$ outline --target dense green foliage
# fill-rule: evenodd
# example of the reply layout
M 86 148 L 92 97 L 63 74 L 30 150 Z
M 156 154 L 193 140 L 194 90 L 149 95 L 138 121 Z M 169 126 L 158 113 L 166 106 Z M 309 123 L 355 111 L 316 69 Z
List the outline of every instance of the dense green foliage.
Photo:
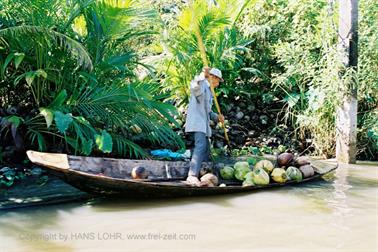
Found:
M 360 24 L 359 67 L 357 75 L 353 69 L 346 69 L 340 63 L 339 53 L 337 48 L 338 36 L 338 8 L 328 1 L 312 0 L 310 1 L 260 1 L 255 7 L 250 9 L 241 25 L 241 29 L 248 35 L 256 39 L 252 49 L 255 55 L 249 63 L 264 73 L 269 79 L 267 84 L 274 88 L 273 95 L 283 101 L 285 122 L 295 126 L 300 137 L 310 137 L 317 152 L 329 156 L 334 155 L 335 143 L 335 112 L 344 94 L 349 92 L 348 86 L 350 82 L 355 83 L 358 88 L 359 114 L 359 149 L 363 155 L 373 157 L 378 150 L 377 134 L 378 76 L 378 64 L 377 57 L 378 42 L 377 37 L 372 31 L 376 29 L 378 24 L 378 7 L 372 0 L 360 1 Z
M 1 81 L 0 80 L 2 145 L 6 147 L 6 142 L 13 141 L 18 152 L 30 148 L 37 148 L 41 150 L 60 151 L 64 150 L 78 154 L 89 155 L 94 151 L 125 156 L 146 156 L 145 151 L 136 142 L 150 143 L 159 145 L 163 143 L 183 144 L 170 127 L 169 122 L 176 123 L 171 116 L 176 113 L 174 107 L 159 101 L 161 93 L 157 83 L 139 81 L 135 71 L 140 64 L 138 55 L 133 49 L 133 40 L 152 34 L 139 29 L 147 22 L 156 18 L 156 12 L 133 1 L 129 3 L 116 5 L 113 1 L 77 1 L 67 6 L 65 1 L 51 1 L 47 4 L 43 1 L 31 1 L 21 6 L 17 1 L 3 1 L 1 6 L 0 57 Z
M 323 0 L 297 1 L 279 0 L 262 0 L 258 1 L 239 1 L 237 11 L 224 4 L 236 1 L 218 1 L 220 5 L 207 8 L 200 7 L 195 15 L 199 16 L 200 27 L 207 22 L 206 29 L 199 28 L 205 41 L 208 57 L 211 63 L 225 72 L 226 83 L 218 90 L 225 109 L 231 103 L 249 103 L 262 104 L 266 109 L 283 108 L 276 116 L 277 120 L 271 132 L 282 132 L 288 127 L 292 127 L 289 136 L 305 142 L 308 138 L 311 143 L 307 148 L 312 149 L 317 154 L 333 157 L 335 149 L 335 124 L 336 108 L 340 104 L 343 95 L 349 91 L 347 83 L 355 83 L 358 88 L 359 111 L 358 118 L 359 125 L 358 144 L 360 157 L 373 158 L 378 150 L 377 126 L 378 84 L 378 63 L 377 59 L 378 39 L 375 33 L 378 23 L 378 6 L 371 0 L 360 1 L 359 48 L 359 70 L 347 69 L 341 64 L 337 47 L 338 37 L 338 11 L 335 3 Z M 191 17 L 186 13 L 192 13 L 192 7 L 186 7 L 178 17 L 178 27 L 169 35 L 170 55 L 163 64 L 162 72 L 168 76 L 165 83 L 168 88 L 174 91 L 173 95 L 177 100 L 185 102 L 188 81 L 202 65 L 193 32 L 185 24 L 190 23 Z M 235 21 L 235 12 L 239 19 Z
M 237 77 L 242 66 L 243 57 L 239 55 L 248 51 L 247 45 L 251 42 L 247 38 L 243 37 L 234 25 L 240 11 L 242 11 L 245 1 L 235 0 L 230 0 L 217 1 L 218 7 L 207 8 L 207 1 L 196 1 L 193 5 L 183 8 L 177 20 L 177 26 L 173 29 L 165 29 L 166 39 L 164 40 L 167 52 L 167 56 L 160 63 L 158 70 L 165 77 L 162 81 L 167 88 L 172 92 L 173 97 L 184 104 L 188 101 L 189 93 L 188 85 L 193 76 L 199 73 L 199 71 L 203 66 L 194 30 L 198 29 L 202 37 L 210 66 L 216 66 L 223 70 L 223 74 L 227 80 L 232 80 Z
M 114 156 L 147 156 L 144 147 L 157 146 L 183 147 L 182 139 L 172 130 L 181 126 L 175 119 L 181 116 L 176 110 L 184 111 L 187 104 L 189 82 L 203 67 L 195 33 L 196 28 L 203 37 L 209 64 L 223 70 L 225 83 L 217 90 L 222 109 L 227 112 L 231 103 L 254 104 L 276 119 L 265 128 L 272 134 L 284 131 L 288 139 L 294 138 L 309 144 L 302 147 L 326 156 L 333 156 L 335 148 L 335 111 L 348 87 L 345 83 L 355 83 L 358 88 L 358 140 L 360 158 L 374 158 L 378 150 L 378 34 L 378 7 L 374 0 L 360 0 L 359 49 L 359 71 L 345 68 L 339 61 L 337 25 L 338 11 L 334 1 L 320 0 L 293 1 L 289 0 L 236 0 L 196 1 L 191 5 L 179 0 L 123 1 L 99 0 L 42 1 L 36 0 L 2 0 L 0 6 L 0 158 L 29 149 L 69 152 L 84 155 L 103 155 L 109 153 Z

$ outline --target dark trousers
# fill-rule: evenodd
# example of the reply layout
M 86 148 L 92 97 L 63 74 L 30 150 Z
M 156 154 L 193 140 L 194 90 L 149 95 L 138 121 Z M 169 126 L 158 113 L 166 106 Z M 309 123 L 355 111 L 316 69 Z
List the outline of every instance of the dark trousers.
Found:
M 209 161 L 210 153 L 210 145 L 209 138 L 207 137 L 205 133 L 199 132 L 194 132 L 194 147 L 189 170 L 188 176 L 194 176 L 198 177 L 200 172 L 202 162 L 207 162 Z

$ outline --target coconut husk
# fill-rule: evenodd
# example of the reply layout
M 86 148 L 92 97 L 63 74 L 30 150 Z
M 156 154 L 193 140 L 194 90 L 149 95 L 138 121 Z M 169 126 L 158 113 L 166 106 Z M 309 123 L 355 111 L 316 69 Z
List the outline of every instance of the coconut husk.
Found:
M 215 185 L 211 182 L 207 180 L 205 181 L 201 181 L 199 186 L 202 187 L 214 187 Z
M 310 177 L 314 175 L 314 170 L 312 166 L 310 165 L 304 165 L 299 168 L 302 173 L 304 178 Z
M 219 182 L 218 177 L 211 173 L 208 173 L 201 177 L 201 182 L 203 182 L 203 185 L 206 185 L 210 183 L 214 186 L 217 186 Z
M 294 158 L 294 155 L 291 153 L 284 153 L 280 154 L 277 158 L 277 163 L 279 167 L 285 166 L 286 167 L 290 166 Z
M 193 186 L 199 187 L 200 186 L 200 182 L 198 178 L 194 176 L 190 176 L 185 180 L 187 181 L 183 181 L 183 183 L 188 185 Z
M 310 161 L 308 157 L 304 156 L 299 156 L 301 157 L 296 158 L 295 162 L 295 166 L 299 167 L 305 165 L 310 164 Z

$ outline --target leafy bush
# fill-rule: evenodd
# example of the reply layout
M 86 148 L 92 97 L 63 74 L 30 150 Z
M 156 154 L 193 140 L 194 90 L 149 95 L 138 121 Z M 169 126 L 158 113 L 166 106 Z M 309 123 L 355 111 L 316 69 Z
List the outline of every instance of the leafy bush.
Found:
M 378 7 L 375 0 L 360 0 L 359 5 L 360 10 L 359 37 L 359 69 L 346 68 L 339 63 L 338 40 L 338 15 L 336 1 L 318 0 L 295 1 L 281 0 L 248 0 L 191 1 L 192 5 L 180 0 L 122 1 L 61 1 L 5 0 L 0 2 L 0 122 L 0 160 L 8 157 L 15 151 L 22 151 L 26 148 L 55 151 L 65 151 L 83 155 L 109 153 L 120 156 L 146 156 L 143 146 L 172 144 L 172 148 L 182 147 L 183 143 L 171 128 L 181 126 L 173 119 L 179 116 L 172 104 L 184 111 L 188 101 L 190 80 L 199 73 L 203 65 L 195 34 L 198 29 L 204 41 L 209 65 L 221 68 L 226 82 L 217 89 L 222 108 L 229 112 L 233 104 L 253 108 L 249 117 L 252 125 L 264 121 L 263 126 L 256 129 L 287 134 L 285 138 L 298 140 L 307 148 L 325 156 L 333 156 L 335 151 L 335 111 L 350 83 L 358 86 L 358 145 L 360 158 L 374 158 L 378 148 L 377 131 L 378 83 Z M 261 145 L 250 147 L 266 153 L 275 152 L 274 147 Z M 246 152 L 246 147 L 234 151 L 235 155 Z M 277 116 L 276 123 L 267 122 Z M 261 117 L 256 111 L 265 112 Z M 163 103 L 164 98 L 172 103 Z
M 31 23 L 34 19 L 26 15 L 12 17 L 12 8 L 18 5 L 17 1 L 7 1 L 7 8 L 1 13 L 0 34 L 0 65 L 1 73 L 0 90 L 0 103 L 2 108 L 0 112 L 2 145 L 7 146 L 13 143 L 19 152 L 29 148 L 37 148 L 42 151 L 65 151 L 77 154 L 90 155 L 93 151 L 125 156 L 144 156 L 148 155 L 138 143 L 182 145 L 181 139 L 171 130 L 170 123 L 175 124 L 173 117 L 176 112 L 174 107 L 159 101 L 159 85 L 154 82 L 139 82 L 134 71 L 139 64 L 138 54 L 129 47 L 134 39 L 151 34 L 134 28 L 138 23 L 155 17 L 154 11 L 143 9 L 135 1 L 125 6 L 120 2 L 118 6 L 112 1 L 88 1 L 84 4 L 78 1 L 68 8 L 60 1 L 56 1 L 51 9 L 39 8 L 35 9 L 32 3 L 30 9 L 22 8 L 32 16 L 47 17 L 44 21 L 38 20 L 38 25 Z M 51 18 L 58 10 L 66 10 L 64 14 Z
M 272 94 L 283 102 L 283 112 L 281 116 L 287 124 L 296 126 L 296 136 L 302 139 L 310 137 L 317 153 L 327 156 L 333 156 L 335 151 L 335 112 L 344 93 L 348 91 L 348 83 L 358 83 L 358 98 L 361 111 L 359 115 L 359 142 L 364 143 L 364 147 L 360 151 L 364 152 L 366 156 L 373 157 L 371 152 L 367 154 L 367 150 L 375 147 L 367 143 L 367 132 L 371 127 L 368 120 L 363 120 L 370 116 L 374 117 L 377 104 L 377 45 L 378 41 L 375 33 L 373 34 L 377 24 L 377 6 L 370 0 L 361 1 L 360 8 L 360 44 L 359 67 L 357 74 L 353 69 L 346 69 L 340 64 L 337 46 L 338 39 L 337 32 L 337 8 L 332 2 L 320 0 L 302 1 L 257 1 L 256 5 L 248 9 L 239 25 L 248 37 L 254 40 L 251 46 L 251 51 L 258 56 L 247 59 L 251 65 L 263 72 L 268 78 L 263 83 L 270 89 Z

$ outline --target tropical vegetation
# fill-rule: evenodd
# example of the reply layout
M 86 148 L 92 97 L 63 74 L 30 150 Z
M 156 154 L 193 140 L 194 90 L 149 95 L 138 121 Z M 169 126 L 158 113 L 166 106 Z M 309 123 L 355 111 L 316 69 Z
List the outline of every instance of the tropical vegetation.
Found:
M 337 25 L 338 15 L 336 1 L 316 0 L 297 1 L 285 0 L 230 0 L 206 1 L 118 0 L 51 0 L 47 1 L 33 0 L 2 0 L 0 7 L 0 161 L 22 162 L 26 149 L 56 152 L 65 152 L 80 155 L 99 155 L 140 158 L 148 157 L 148 149 L 156 148 L 185 149 L 182 126 L 189 95 L 188 86 L 191 79 L 200 72 L 203 65 L 195 34 L 199 32 L 203 40 L 209 65 L 218 67 L 224 74 L 225 83 L 217 91 L 225 117 L 229 119 L 228 129 L 239 137 L 232 147 L 239 149 L 238 153 L 271 152 L 288 149 L 330 157 L 335 154 L 335 112 L 343 94 L 348 91 L 346 83 L 355 83 L 358 89 L 359 112 L 358 117 L 359 158 L 375 159 L 378 151 L 378 34 L 378 7 L 374 0 L 360 0 L 359 51 L 359 69 L 345 68 L 339 60 Z M 274 144 L 257 142 L 253 134 L 279 138 Z M 234 119 L 241 117 L 245 123 L 235 127 Z M 214 141 L 223 142 L 222 134 L 215 134 Z M 252 130 L 258 133 L 248 134 Z

